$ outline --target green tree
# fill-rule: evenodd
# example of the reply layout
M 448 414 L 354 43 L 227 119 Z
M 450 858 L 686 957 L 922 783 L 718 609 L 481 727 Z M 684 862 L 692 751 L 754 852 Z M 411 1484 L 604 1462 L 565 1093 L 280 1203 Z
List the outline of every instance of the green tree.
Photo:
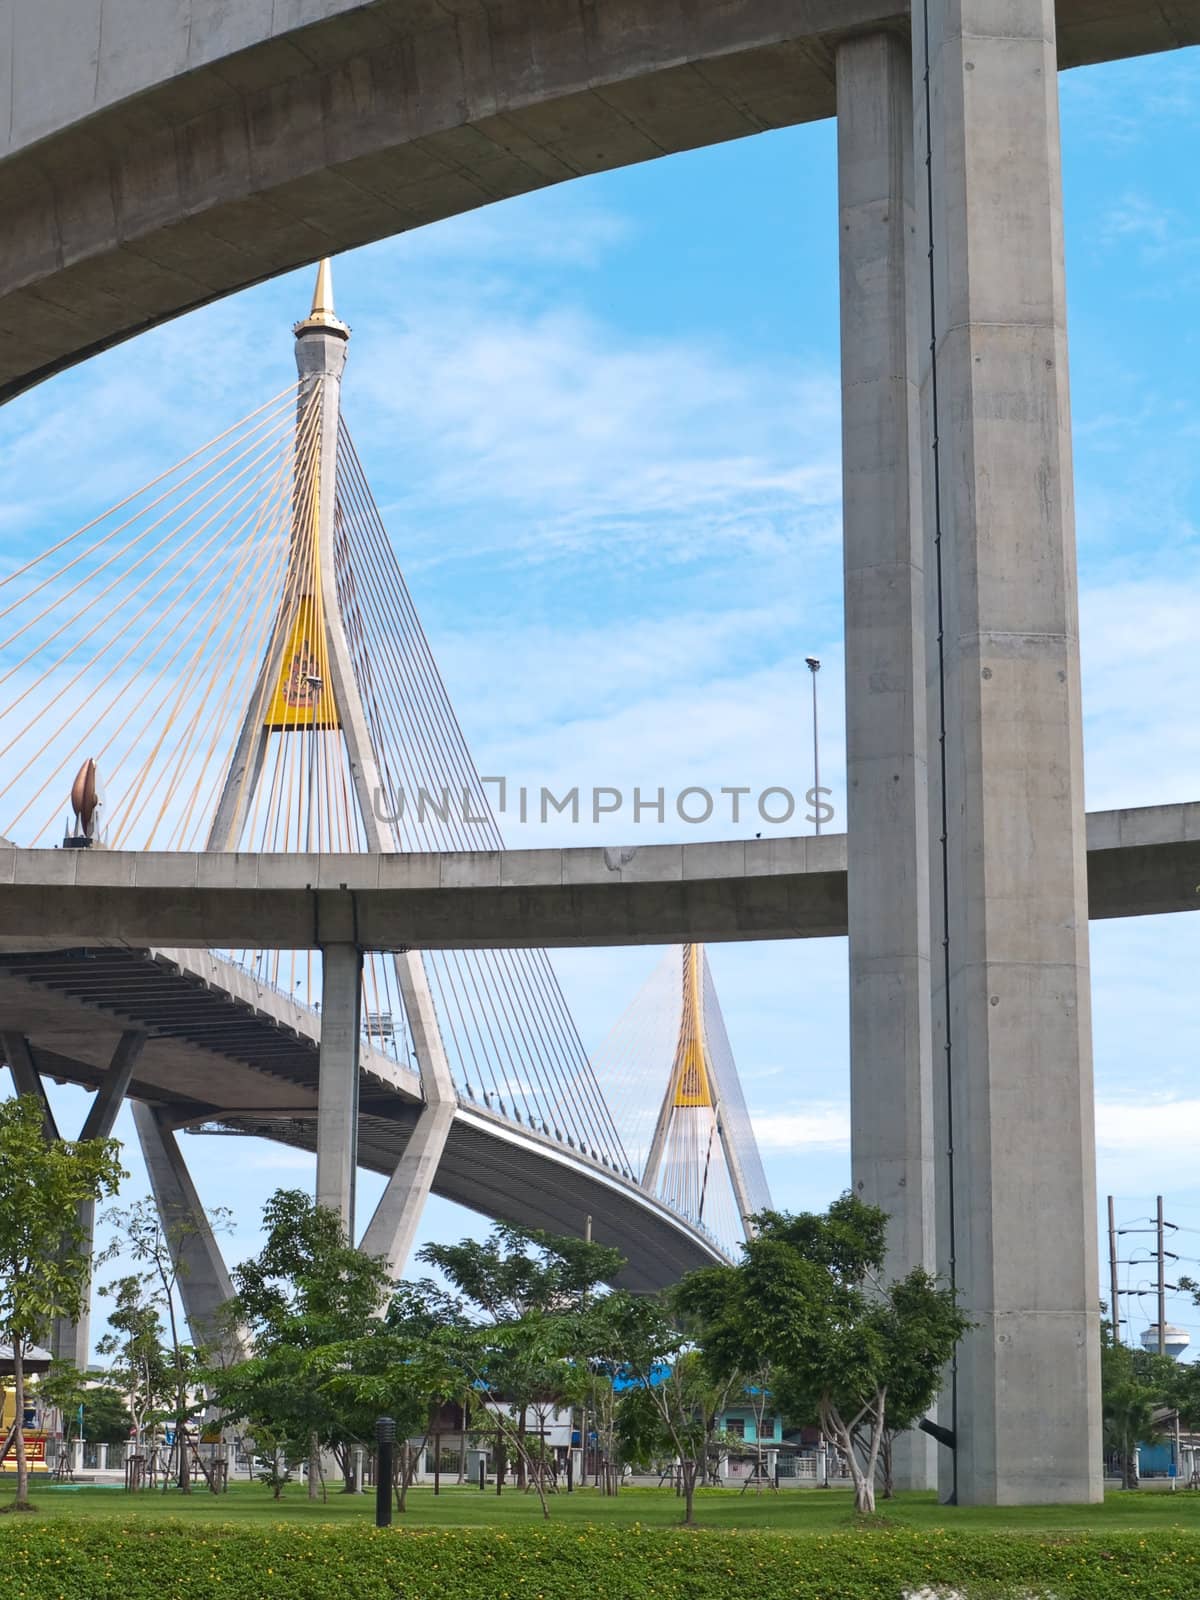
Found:
M 616 1405 L 615 1431 L 623 1460 L 644 1465 L 669 1459 L 678 1466 L 680 1490 L 685 1503 L 684 1525 L 693 1524 L 695 1490 L 702 1482 L 719 1420 L 735 1378 L 732 1374 L 716 1377 L 681 1328 L 672 1304 L 664 1298 L 617 1292 L 608 1297 L 593 1313 L 596 1353 L 605 1352 L 604 1365 L 628 1383 Z
M 1156 1441 L 1161 1435 L 1155 1413 L 1178 1406 L 1182 1412 L 1189 1399 L 1180 1381 L 1180 1370 L 1171 1358 L 1125 1346 L 1114 1338 L 1111 1323 L 1102 1324 L 1101 1367 L 1103 1416 L 1106 1444 L 1121 1457 L 1123 1487 L 1129 1491 L 1138 1488 L 1137 1445 Z
M 374 1320 L 361 1337 L 312 1352 L 312 1368 L 323 1388 L 341 1402 L 350 1404 L 361 1418 L 364 1434 L 380 1414 L 392 1417 L 400 1441 L 422 1435 L 422 1444 L 415 1453 L 404 1446 L 394 1468 L 394 1485 L 398 1509 L 404 1512 L 417 1458 L 444 1403 L 464 1398 L 464 1365 L 464 1349 L 470 1345 L 473 1331 L 463 1317 L 460 1303 L 429 1281 L 400 1284 L 382 1321 Z
M 467 1239 L 455 1245 L 429 1245 L 418 1257 L 442 1272 L 480 1325 L 471 1337 L 458 1339 L 458 1355 L 464 1378 L 491 1419 L 496 1442 L 498 1485 L 506 1453 L 516 1455 L 518 1487 L 526 1487 L 532 1477 L 546 1517 L 550 1513 L 544 1490 L 545 1450 L 528 1448 L 528 1416 L 532 1410 L 540 1442 L 551 1410 L 579 1402 L 589 1384 L 590 1307 L 595 1307 L 600 1286 L 616 1277 L 624 1263 L 619 1251 L 592 1241 L 499 1224 L 484 1242 Z
M 949 1291 L 920 1269 L 889 1285 L 882 1281 L 887 1219 L 885 1213 L 846 1193 L 823 1214 L 762 1214 L 737 1266 L 706 1269 L 688 1276 L 678 1290 L 678 1304 L 696 1323 L 698 1341 L 714 1374 L 734 1375 L 766 1360 L 773 1370 L 783 1408 L 798 1420 L 817 1422 L 840 1446 L 854 1482 L 856 1510 L 874 1512 L 876 1474 L 889 1422 L 889 1396 L 895 1386 L 900 1413 L 893 1421 L 910 1422 L 926 1409 L 938 1391 L 943 1370 L 969 1324 Z
M 89 1383 L 71 1363 L 55 1363 L 39 1382 L 38 1391 L 42 1399 L 57 1407 L 64 1416 L 74 1418 L 83 1413 L 82 1436 L 92 1443 L 110 1445 L 126 1443 L 130 1434 L 132 1419 L 121 1392 L 110 1385 Z
M 35 1096 L 26 1096 L 0 1103 L 0 1339 L 11 1346 L 17 1418 L 23 1417 L 25 1398 L 25 1351 L 47 1337 L 55 1318 L 78 1319 L 89 1293 L 91 1239 L 80 1217 L 80 1206 L 113 1195 L 125 1174 L 119 1163 L 119 1145 L 115 1140 L 45 1141 L 43 1108 Z M 13 1509 L 28 1510 L 28 1470 L 22 1430 L 16 1434 L 17 1491 Z
M 260 1426 L 293 1449 L 304 1439 L 309 1459 L 309 1497 L 318 1496 L 320 1448 L 324 1445 L 333 1449 L 348 1481 L 350 1444 L 362 1437 L 363 1417 L 349 1414 L 353 1407 L 322 1381 L 327 1371 L 323 1351 L 346 1346 L 378 1330 L 391 1287 L 385 1262 L 354 1249 L 335 1211 L 315 1205 L 301 1190 L 279 1190 L 264 1207 L 265 1244 L 258 1256 L 233 1269 L 235 1296 L 228 1309 L 231 1316 L 252 1332 L 255 1354 L 249 1360 L 209 1373 L 206 1378 L 220 1405 L 252 1427 Z
M 178 1460 L 177 1484 L 183 1494 L 191 1491 L 191 1475 L 188 1454 L 188 1423 L 196 1411 L 190 1397 L 204 1369 L 208 1351 L 185 1340 L 177 1293 L 186 1242 L 195 1225 L 182 1218 L 165 1227 L 153 1198 L 145 1197 L 128 1207 L 109 1210 L 104 1219 L 114 1229 L 114 1253 L 130 1258 L 141 1270 L 114 1285 L 118 1300 L 118 1314 L 145 1337 L 150 1330 L 146 1312 L 152 1310 L 159 1316 L 166 1338 L 160 1349 L 175 1431 Z M 224 1227 L 228 1213 L 219 1208 L 209 1213 L 210 1226 Z M 144 1344 L 138 1353 L 148 1361 L 150 1352 Z
M 125 1396 L 139 1441 L 144 1441 L 151 1428 L 165 1416 L 173 1394 L 173 1355 L 165 1347 L 165 1331 L 159 1311 L 144 1275 L 129 1274 L 102 1288 L 101 1293 L 116 1301 L 109 1315 L 109 1331 L 97 1343 L 97 1352 L 111 1360 L 110 1374 Z

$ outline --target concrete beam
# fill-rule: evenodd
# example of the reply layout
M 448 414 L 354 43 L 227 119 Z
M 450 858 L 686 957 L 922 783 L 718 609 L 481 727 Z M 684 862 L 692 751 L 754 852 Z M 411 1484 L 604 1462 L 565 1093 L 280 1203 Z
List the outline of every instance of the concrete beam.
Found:
M 0 849 L 0 950 L 177 947 L 189 960 L 211 968 L 213 948 L 306 948 L 357 939 L 364 949 L 567 947 L 839 937 L 847 934 L 845 835 L 607 848 L 326 856 Z M 1200 909 L 1200 803 L 1177 804 L 1094 814 L 1088 819 L 1090 915 L 1099 919 Z M 256 986 L 242 974 L 248 996 Z
M 463 0 L 297 0 L 285 7 L 264 0 L 226 1 L 7 0 L 0 13 L 8 55 L 0 84 L 0 400 L 129 335 L 249 284 L 328 254 L 576 176 L 834 114 L 833 49 L 858 28 L 907 27 L 909 0 L 727 0 L 701 7 L 642 0 Z M 1190 0 L 1058 0 L 1062 63 L 1068 65 L 1200 43 L 1200 16 Z

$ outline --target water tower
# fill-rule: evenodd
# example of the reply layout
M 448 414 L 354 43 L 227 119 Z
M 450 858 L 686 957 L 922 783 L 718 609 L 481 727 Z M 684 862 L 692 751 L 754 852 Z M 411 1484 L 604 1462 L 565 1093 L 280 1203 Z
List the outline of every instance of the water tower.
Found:
M 1164 1327 L 1164 1345 L 1165 1353 L 1177 1361 L 1190 1343 L 1190 1337 L 1186 1330 L 1178 1326 L 1167 1323 Z M 1158 1323 L 1146 1327 L 1141 1336 L 1141 1344 L 1146 1351 L 1153 1353 L 1158 1351 Z

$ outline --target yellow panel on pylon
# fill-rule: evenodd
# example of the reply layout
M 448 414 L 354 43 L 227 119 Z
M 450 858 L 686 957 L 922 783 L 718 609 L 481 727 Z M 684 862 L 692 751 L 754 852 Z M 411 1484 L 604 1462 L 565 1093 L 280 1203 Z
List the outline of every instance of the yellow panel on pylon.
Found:
M 708 1074 L 705 1064 L 702 1043 L 693 1039 L 688 1041 L 678 1062 L 674 1100 L 674 1106 L 678 1108 L 695 1107 L 711 1107 L 712 1103 Z
M 326 654 L 320 634 L 321 622 L 312 597 L 303 595 L 298 602 L 296 615 L 291 624 L 274 692 L 264 720 L 265 727 L 273 732 L 303 729 L 334 730 L 340 725 L 325 662 Z
M 705 1055 L 703 1015 L 700 974 L 700 948 L 693 944 L 685 947 L 683 973 L 683 1001 L 680 1032 L 674 1067 L 674 1107 L 711 1107 L 713 1103 Z

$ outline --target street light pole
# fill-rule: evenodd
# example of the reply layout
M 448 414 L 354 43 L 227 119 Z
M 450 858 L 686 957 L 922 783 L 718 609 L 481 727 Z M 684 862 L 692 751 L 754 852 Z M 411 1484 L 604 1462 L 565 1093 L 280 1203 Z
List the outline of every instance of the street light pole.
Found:
M 811 673 L 812 686 L 813 752 L 814 774 L 814 800 L 815 832 L 819 835 L 821 830 L 820 776 L 819 771 L 819 737 L 817 679 L 821 664 L 820 660 L 814 656 L 808 656 L 805 661 Z

